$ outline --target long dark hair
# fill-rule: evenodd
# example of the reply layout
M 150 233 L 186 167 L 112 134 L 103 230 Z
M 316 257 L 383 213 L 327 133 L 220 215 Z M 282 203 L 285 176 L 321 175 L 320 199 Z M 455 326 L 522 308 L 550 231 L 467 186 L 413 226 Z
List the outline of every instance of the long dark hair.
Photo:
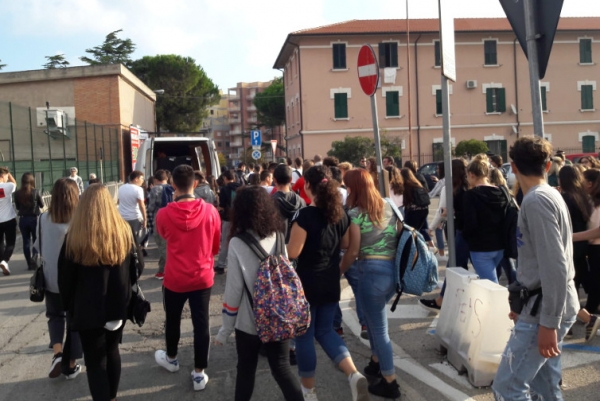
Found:
M 399 169 L 393 166 L 388 166 L 384 168 L 389 172 L 389 182 L 391 190 L 395 195 L 403 195 L 404 191 L 404 181 L 401 174 Z
M 564 198 L 569 199 L 576 204 L 579 210 L 580 210 L 585 221 L 589 220 L 593 211 L 592 205 L 590 202 L 589 197 L 583 187 L 583 176 L 579 170 L 573 166 L 565 165 L 559 172 L 558 176 L 560 188 Z
M 405 205 L 409 205 L 413 203 L 414 199 L 413 198 L 415 189 L 419 188 L 423 188 L 421 183 L 417 180 L 411 169 L 406 167 L 401 170 L 401 175 L 404 181 L 404 192 L 403 196 L 404 196 L 403 200 Z
M 34 204 L 36 200 L 32 198 L 32 193 L 35 188 L 35 178 L 32 173 L 27 172 L 22 175 L 21 182 L 21 186 L 15 195 L 19 202 L 25 206 L 30 206 Z
M 250 230 L 257 234 L 260 239 L 263 239 L 278 231 L 284 232 L 284 225 L 279 212 L 274 202 L 265 189 L 259 186 L 246 186 L 237 190 L 231 213 L 231 223 L 230 238 L 242 233 Z M 227 233 L 222 234 L 227 236 Z
M 332 177 L 328 167 L 324 166 L 313 166 L 304 175 L 305 180 L 311 192 L 315 197 L 314 205 L 323 211 L 329 224 L 337 224 L 343 217 L 344 213 L 342 202 L 342 198 L 338 189 L 339 185 Z
M 461 158 L 452 160 L 452 178 L 453 192 L 455 195 L 461 190 L 466 190 L 468 186 L 467 182 L 466 173 L 467 164 L 465 159 Z
M 48 211 L 48 213 L 53 223 L 60 224 L 65 224 L 70 222 L 79 202 L 79 190 L 77 184 L 73 180 L 66 178 L 61 178 L 56 181 L 53 187 L 51 201 Z

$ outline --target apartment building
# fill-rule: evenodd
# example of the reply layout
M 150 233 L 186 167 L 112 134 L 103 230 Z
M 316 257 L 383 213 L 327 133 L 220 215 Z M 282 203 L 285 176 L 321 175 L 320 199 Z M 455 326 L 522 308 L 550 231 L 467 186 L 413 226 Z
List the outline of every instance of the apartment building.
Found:
M 202 130 L 206 132 L 209 138 L 213 139 L 217 151 L 225 155 L 229 154 L 231 150 L 229 133 L 230 129 L 229 120 L 229 96 L 220 92 L 221 99 L 218 104 L 208 108 L 208 116 L 202 121 Z
M 442 159 L 442 120 L 439 24 L 437 19 L 410 19 L 410 43 L 407 39 L 407 20 L 356 20 L 290 33 L 286 39 L 274 65 L 275 69 L 284 69 L 287 138 L 290 157 L 302 156 L 308 158 L 331 148 L 331 143 L 347 136 L 373 136 L 370 101 L 360 88 L 356 65 L 359 48 L 369 43 L 377 53 L 382 82 L 376 94 L 379 126 L 383 135 L 402 138 L 404 159 L 411 155 L 422 163 Z M 457 81 L 450 86 L 452 141 L 455 145 L 463 139 L 476 139 L 485 141 L 493 152 L 500 154 L 506 159 L 508 146 L 519 136 L 533 134 L 532 112 L 527 61 L 507 20 L 499 19 L 455 19 Z M 600 18 L 561 18 L 547 72 L 541 83 L 546 137 L 557 148 L 564 149 L 567 153 L 596 152 L 600 144 L 600 110 L 596 109 L 597 80 L 600 75 Z M 410 78 L 408 72 L 407 59 L 410 59 Z M 409 95 L 411 107 L 409 123 Z
M 229 147 L 226 154 L 228 159 L 228 164 L 234 166 L 243 161 L 247 163 L 253 160 L 243 151 L 251 146 L 250 139 L 250 131 L 259 128 L 262 132 L 263 144 L 270 143 L 270 140 L 274 139 L 278 141 L 278 146 L 276 150 L 275 157 L 285 156 L 285 148 L 283 131 L 283 127 L 276 127 L 272 128 L 263 126 L 259 120 L 256 107 L 253 102 L 256 95 L 262 92 L 271 85 L 272 81 L 266 82 L 238 83 L 236 87 L 228 89 L 228 94 L 229 136 Z M 270 160 L 273 156 L 271 148 L 267 147 L 269 151 L 263 151 L 263 158 Z

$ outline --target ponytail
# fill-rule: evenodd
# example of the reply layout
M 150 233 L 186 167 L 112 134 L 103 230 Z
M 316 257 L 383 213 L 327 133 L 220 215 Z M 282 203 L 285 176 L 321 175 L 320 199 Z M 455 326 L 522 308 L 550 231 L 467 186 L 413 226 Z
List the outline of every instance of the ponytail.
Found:
M 329 224 L 336 224 L 343 218 L 344 212 L 342 202 L 342 197 L 338 189 L 339 185 L 336 181 L 332 179 L 331 173 L 328 167 L 320 165 L 312 167 L 305 172 L 304 177 L 307 184 L 310 190 L 315 197 L 315 206 L 323 211 Z

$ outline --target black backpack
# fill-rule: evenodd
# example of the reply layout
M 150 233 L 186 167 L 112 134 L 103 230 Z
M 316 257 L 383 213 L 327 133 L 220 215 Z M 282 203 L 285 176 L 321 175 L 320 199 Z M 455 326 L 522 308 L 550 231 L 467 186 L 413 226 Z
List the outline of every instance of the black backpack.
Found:
M 414 189 L 413 196 L 413 201 L 414 205 L 418 207 L 422 207 L 429 206 L 431 202 L 429 196 L 428 192 L 423 188 L 422 187 L 418 187 Z
M 519 207 L 505 186 L 499 186 L 507 199 L 507 204 L 504 217 L 502 224 L 502 237 L 504 241 L 504 257 L 509 258 L 516 259 L 518 255 L 517 236 L 517 230 L 519 211 Z

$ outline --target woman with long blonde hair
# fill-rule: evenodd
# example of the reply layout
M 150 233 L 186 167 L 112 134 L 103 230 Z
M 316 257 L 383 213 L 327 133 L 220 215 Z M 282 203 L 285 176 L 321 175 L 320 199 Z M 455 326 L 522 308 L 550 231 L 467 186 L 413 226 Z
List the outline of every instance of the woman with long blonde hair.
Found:
M 397 275 L 394 264 L 399 234 L 402 226 L 391 204 L 382 199 L 369 172 L 363 169 L 353 169 L 346 174 L 345 178 L 348 194 L 347 204 L 351 221 L 350 228 L 350 243 L 340 266 L 342 273 L 358 258 L 357 266 L 359 275 L 356 301 L 360 303 L 363 315 L 366 320 L 368 336 L 371 348 L 371 359 L 369 364 L 364 370 L 365 374 L 373 378 L 383 377 L 378 382 L 367 387 L 370 393 L 386 398 L 400 398 L 400 391 L 396 379 L 392 346 L 389 336 L 386 312 L 386 304 L 396 292 Z
M 132 293 L 132 288 L 140 274 L 133 255 L 136 250 L 130 226 L 120 215 L 108 189 L 101 184 L 92 184 L 83 194 L 73 217 L 59 258 L 58 271 L 59 288 L 64 307 L 68 314 L 71 322 L 71 328 L 79 332 L 87 371 L 88 383 L 93 400 L 115 400 L 120 378 L 121 364 L 118 346 L 121 341 L 123 328 L 127 317 L 127 309 Z

